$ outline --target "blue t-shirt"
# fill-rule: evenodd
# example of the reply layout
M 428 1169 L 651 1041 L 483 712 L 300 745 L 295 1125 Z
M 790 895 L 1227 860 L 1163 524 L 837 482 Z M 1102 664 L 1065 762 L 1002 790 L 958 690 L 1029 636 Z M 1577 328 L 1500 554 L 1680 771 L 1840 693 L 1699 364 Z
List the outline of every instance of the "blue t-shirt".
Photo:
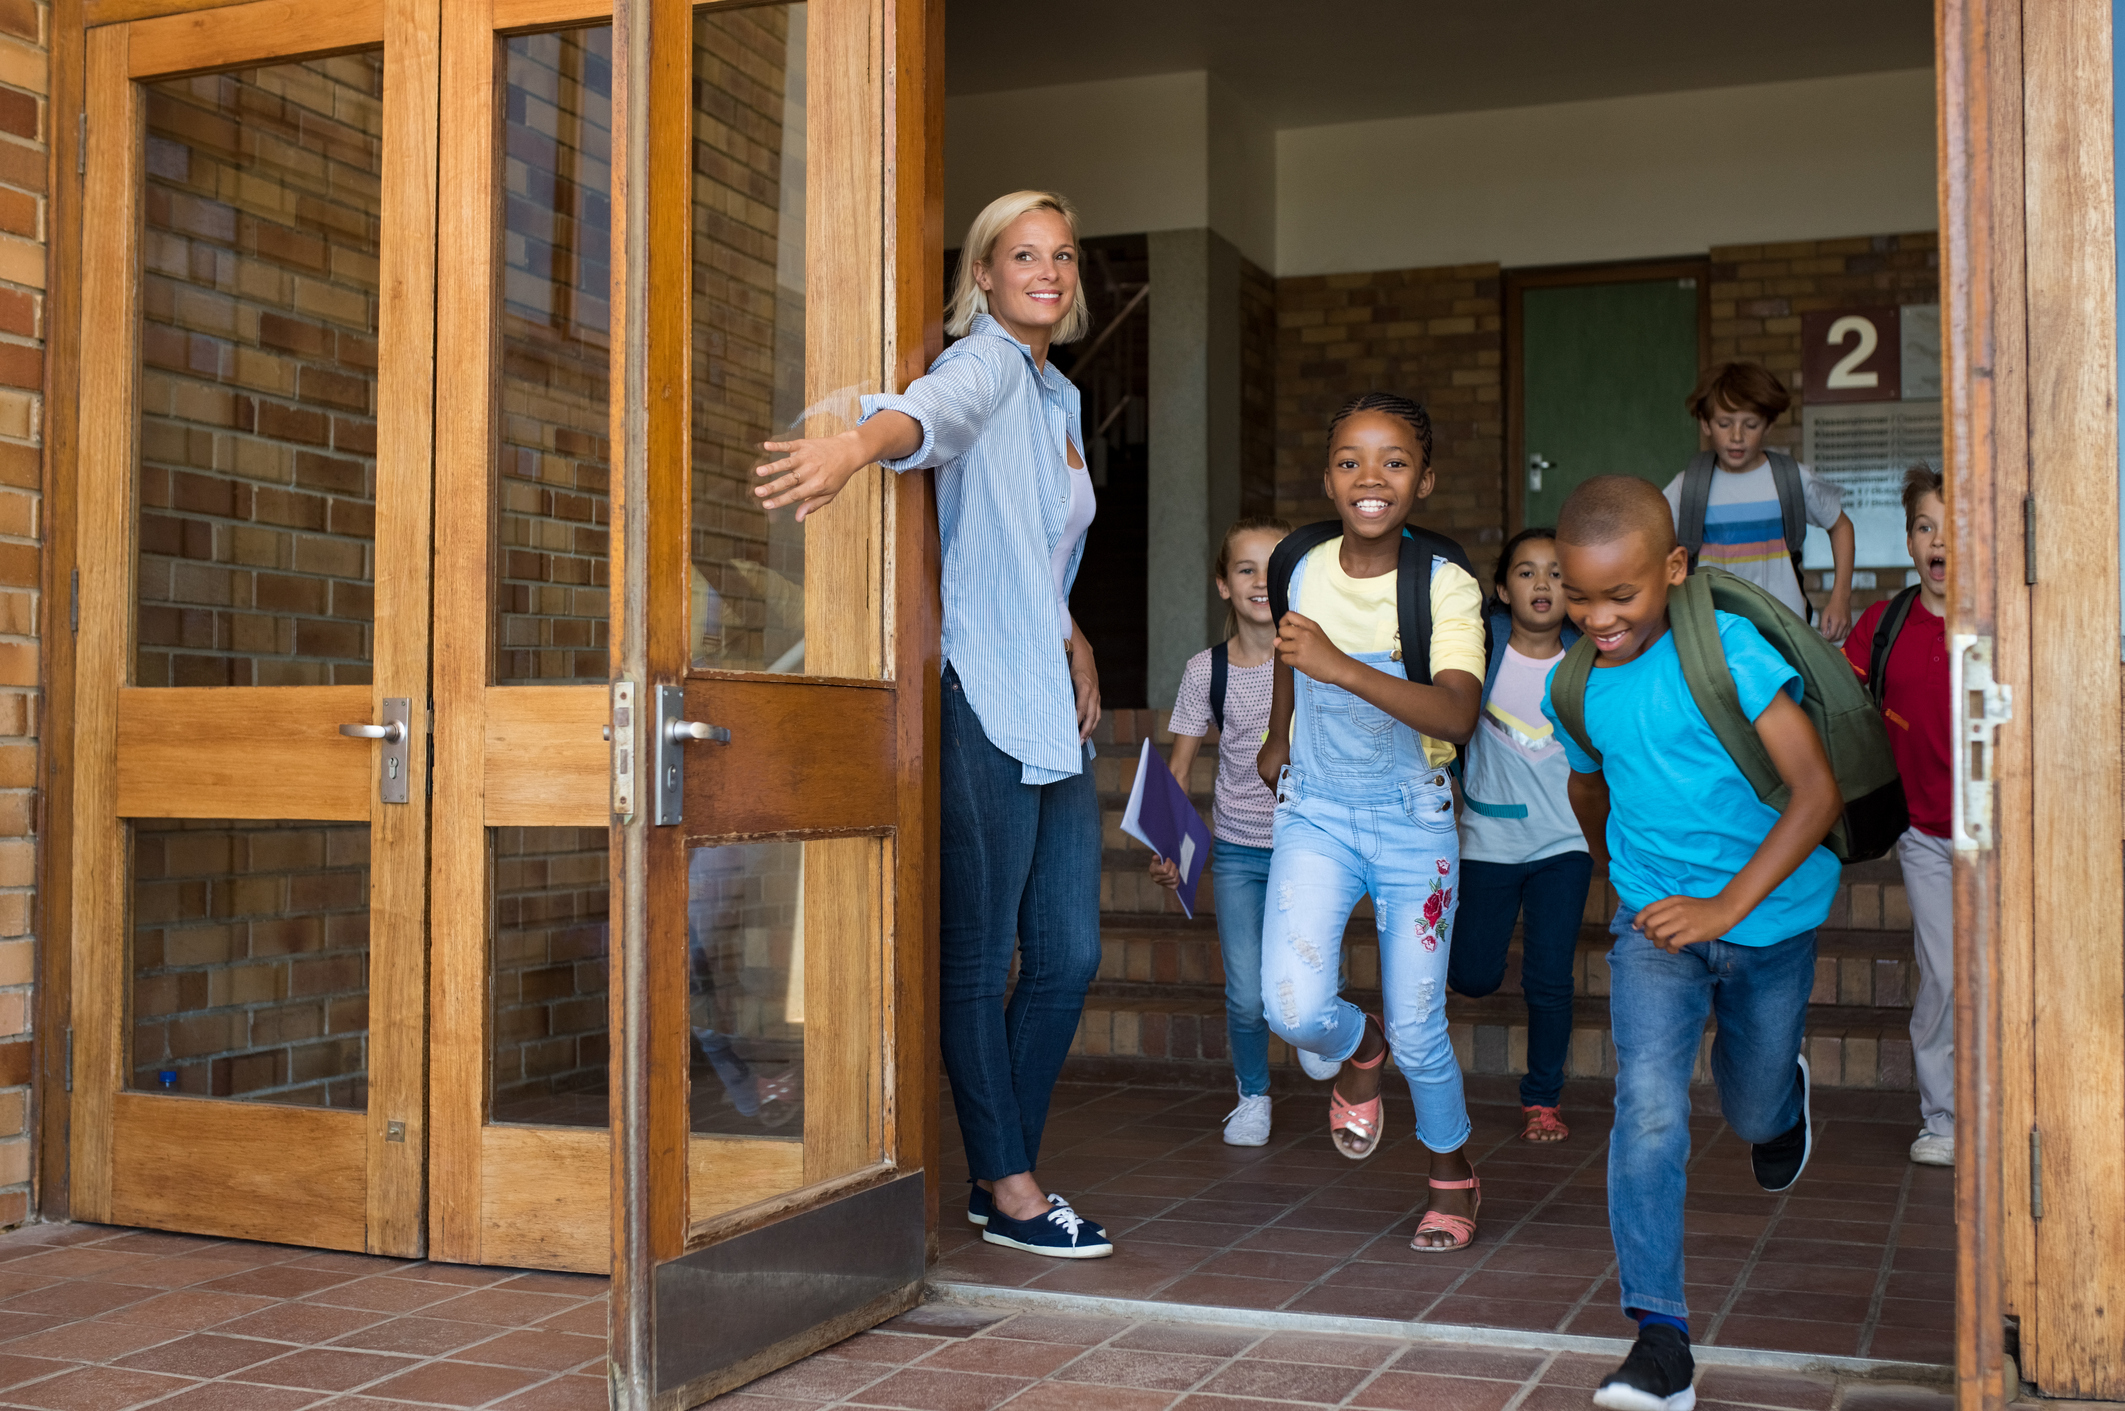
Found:
M 1624 904 L 1636 910 L 1672 895 L 1711 899 L 1748 863 L 1780 815 L 1761 801 L 1707 723 L 1690 693 L 1670 631 L 1629 664 L 1591 671 L 1585 699 L 1586 734 L 1604 758 L 1599 769 L 1562 727 L 1546 691 L 1542 707 L 1575 772 L 1605 772 L 1611 805 L 1607 831 L 1611 880 Z M 1771 945 L 1823 925 L 1842 877 L 1840 864 L 1820 846 L 1724 939 L 1740 945 Z M 1781 690 L 1797 701 L 1801 694 L 1801 677 L 1746 619 L 1722 612 L 1715 614 L 1723 648 L 1743 708 L 1754 721 Z

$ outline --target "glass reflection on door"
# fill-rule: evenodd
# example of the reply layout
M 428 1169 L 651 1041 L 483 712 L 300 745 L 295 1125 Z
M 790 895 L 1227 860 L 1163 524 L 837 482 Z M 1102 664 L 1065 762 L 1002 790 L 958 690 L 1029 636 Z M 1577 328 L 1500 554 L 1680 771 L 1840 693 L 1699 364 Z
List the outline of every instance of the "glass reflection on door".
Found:
M 690 1124 L 694 1133 L 799 1139 L 803 1136 L 804 964 L 804 899 L 805 843 L 772 841 L 691 848 L 688 857 L 687 933 L 689 954 Z

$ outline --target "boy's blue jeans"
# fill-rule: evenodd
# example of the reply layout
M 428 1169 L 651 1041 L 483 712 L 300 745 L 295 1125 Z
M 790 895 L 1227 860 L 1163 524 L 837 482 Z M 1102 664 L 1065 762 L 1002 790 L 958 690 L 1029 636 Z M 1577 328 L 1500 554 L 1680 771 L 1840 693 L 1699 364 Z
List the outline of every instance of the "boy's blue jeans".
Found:
M 1461 863 L 1462 890 L 1449 967 L 1449 984 L 1456 992 L 1476 999 L 1494 993 L 1503 979 L 1514 922 L 1525 912 L 1521 984 L 1528 1012 L 1527 1071 L 1520 1086 L 1521 1105 L 1555 1107 L 1559 1101 L 1573 1025 L 1574 963 L 1592 865 L 1589 852 L 1574 850 L 1522 863 L 1501 863 L 1464 859 Z
M 1451 1045 L 1443 1003 L 1457 883 L 1458 839 L 1444 773 L 1381 786 L 1361 803 L 1312 793 L 1294 768 L 1277 809 L 1263 941 L 1263 990 L 1270 1027 L 1290 1044 L 1333 1060 L 1350 1059 L 1363 1040 L 1364 1014 L 1338 994 L 1344 930 L 1357 900 L 1370 893 L 1376 913 L 1387 1034 L 1394 1059 L 1408 1081 L 1417 1112 L 1417 1135 L 1432 1152 L 1452 1152 L 1464 1145 L 1471 1133 L 1460 1069 Z
M 1258 1096 L 1268 1093 L 1268 1028 L 1262 1000 L 1262 929 L 1272 850 L 1219 840 L 1215 841 L 1212 867 L 1215 880 L 1215 912 L 1224 971 L 1228 1048 L 1242 1096 Z
M 1816 933 L 1812 930 L 1765 947 L 1718 941 L 1690 945 L 1677 955 L 1661 949 L 1635 927 L 1633 908 L 1620 907 L 1611 924 L 1611 1024 L 1619 1066 L 1608 1172 L 1609 1211 L 1624 1307 L 1685 1318 L 1684 1262 L 1686 1171 L 1690 1150 L 1690 1082 L 1708 1015 L 1718 1019 L 1710 1063 L 1725 1121 L 1746 1142 L 1765 1143 L 1791 1130 L 1802 1114 L 1798 1064 L 1814 970 Z
M 991 1180 L 1035 1169 L 1053 1087 L 1080 1022 L 1085 996 L 1100 963 L 1099 900 L 1102 847 L 1099 802 L 1092 770 L 1044 786 L 1021 783 L 1021 764 L 991 742 L 949 666 L 943 677 L 940 739 L 940 1045 L 972 1177 Z M 1014 950 L 1019 958 L 1019 980 L 1005 1002 Z

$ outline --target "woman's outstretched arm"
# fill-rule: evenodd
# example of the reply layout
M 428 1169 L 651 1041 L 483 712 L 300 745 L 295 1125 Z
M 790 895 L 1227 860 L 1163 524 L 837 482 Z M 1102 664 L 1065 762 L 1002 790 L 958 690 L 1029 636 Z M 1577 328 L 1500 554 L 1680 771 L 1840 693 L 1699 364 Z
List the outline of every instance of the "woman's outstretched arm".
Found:
M 882 410 L 857 426 L 835 436 L 763 443 L 766 451 L 783 453 L 780 459 L 756 468 L 757 477 L 775 477 L 754 490 L 766 509 L 775 509 L 796 502 L 798 522 L 831 503 L 856 471 L 875 461 L 901 458 L 912 454 L 923 445 L 923 428 L 915 418 L 896 410 Z

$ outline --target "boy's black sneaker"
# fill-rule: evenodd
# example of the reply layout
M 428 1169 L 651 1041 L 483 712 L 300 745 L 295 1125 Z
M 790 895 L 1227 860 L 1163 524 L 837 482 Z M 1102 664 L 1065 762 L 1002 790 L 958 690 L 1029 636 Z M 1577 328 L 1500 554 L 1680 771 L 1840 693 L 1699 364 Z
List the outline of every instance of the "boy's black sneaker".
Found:
M 993 1208 L 981 1238 L 985 1241 L 1051 1257 L 1078 1259 L 1109 1257 L 1115 1250 L 1102 1226 L 1077 1214 L 1062 1198 L 1050 1194 L 1051 1208 L 1042 1215 L 1025 1221 L 1012 1218 L 999 1208 Z
M 1762 1188 L 1770 1192 L 1783 1192 L 1797 1181 L 1812 1154 L 1811 1077 L 1807 1060 L 1803 1057 L 1798 1060 L 1802 1113 L 1794 1127 L 1773 1141 L 1752 1145 L 1752 1164 L 1755 1177 Z
M 1593 1404 L 1611 1411 L 1691 1411 L 1695 1405 L 1694 1362 L 1687 1336 L 1678 1329 L 1658 1322 L 1642 1325 L 1636 1343 L 1619 1369 L 1605 1378 L 1593 1395 Z

